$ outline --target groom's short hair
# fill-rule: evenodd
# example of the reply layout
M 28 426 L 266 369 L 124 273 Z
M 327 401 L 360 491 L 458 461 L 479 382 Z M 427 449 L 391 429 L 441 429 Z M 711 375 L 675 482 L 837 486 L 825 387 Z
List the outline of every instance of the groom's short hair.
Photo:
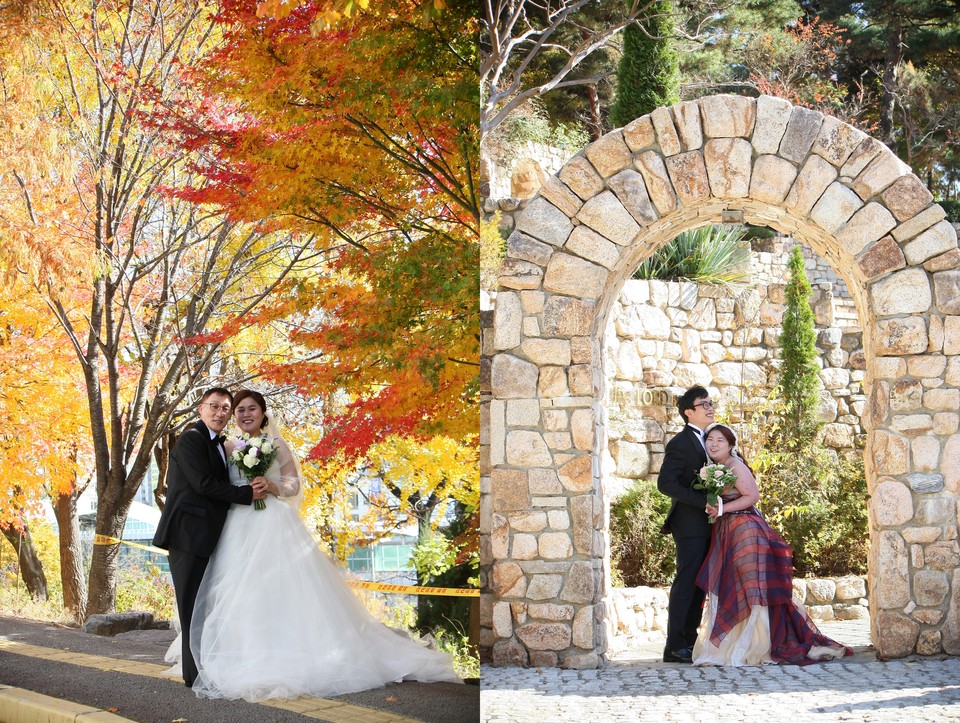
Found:
M 686 425 L 689 421 L 685 413 L 686 411 L 695 409 L 695 404 L 698 399 L 709 397 L 709 391 L 704 387 L 700 385 L 695 385 L 688 389 L 684 394 L 679 397 L 677 402 L 679 414 Z
M 233 395 L 229 390 L 223 387 L 213 387 L 206 390 L 201 397 L 198 404 L 203 404 L 210 396 L 217 395 L 226 396 L 230 401 L 231 406 L 233 406 Z

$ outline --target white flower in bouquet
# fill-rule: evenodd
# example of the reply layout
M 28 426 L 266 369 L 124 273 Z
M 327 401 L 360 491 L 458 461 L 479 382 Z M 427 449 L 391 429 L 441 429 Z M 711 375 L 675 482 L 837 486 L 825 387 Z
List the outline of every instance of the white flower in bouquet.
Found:
M 234 449 L 230 457 L 231 462 L 242 474 L 249 481 L 265 474 L 275 458 L 279 450 L 276 441 L 265 435 L 251 439 L 249 433 L 245 433 L 234 440 Z M 266 509 L 264 500 L 254 500 L 254 508 L 258 510 Z

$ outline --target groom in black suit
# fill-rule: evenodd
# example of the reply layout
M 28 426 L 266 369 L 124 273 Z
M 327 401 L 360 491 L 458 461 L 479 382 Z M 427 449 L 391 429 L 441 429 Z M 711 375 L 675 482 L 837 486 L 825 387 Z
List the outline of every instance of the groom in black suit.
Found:
M 658 489 L 674 500 L 660 532 L 667 534 L 672 533 L 676 544 L 676 573 L 669 596 L 667 641 L 663 656 L 664 662 L 692 663 L 692 648 L 696 640 L 705 594 L 694 582 L 708 551 L 711 531 L 706 510 L 707 501 L 704 493 L 692 489 L 692 484 L 707 460 L 702 432 L 714 421 L 714 407 L 707 390 L 701 386 L 693 386 L 678 399 L 678 410 L 685 423 L 684 428 L 668 442 L 658 478 Z
M 230 419 L 232 396 L 227 389 L 216 387 L 205 391 L 198 406 L 200 421 L 185 430 L 180 436 L 171 452 L 167 476 L 167 490 L 166 501 L 153 542 L 155 546 L 169 550 L 169 563 L 174 586 L 182 633 L 182 669 L 185 685 L 192 686 L 198 672 L 190 650 L 190 627 L 195 600 L 207 565 L 221 534 L 231 502 L 248 505 L 267 494 L 263 482 L 255 486 L 232 486 L 229 481 L 223 438 L 220 434 Z

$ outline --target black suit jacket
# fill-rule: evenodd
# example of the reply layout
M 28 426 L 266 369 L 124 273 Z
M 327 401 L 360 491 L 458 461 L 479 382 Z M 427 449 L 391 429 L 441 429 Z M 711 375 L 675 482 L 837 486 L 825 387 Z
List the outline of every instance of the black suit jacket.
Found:
M 209 431 L 202 422 L 197 422 L 180 436 L 171 452 L 167 476 L 167 498 L 153 542 L 155 546 L 165 549 L 175 549 L 201 556 L 211 555 L 219 539 L 231 503 L 251 504 L 254 490 L 249 486 L 236 487 L 230 484 L 226 467 L 217 446 L 210 438 Z
M 691 487 L 702 467 L 707 463 L 707 456 L 696 434 L 688 424 L 668 442 L 656 485 L 661 492 L 672 498 L 673 502 L 661 530 L 665 534 L 673 533 L 682 537 L 709 537 L 711 529 L 705 510 L 707 501 L 705 494 Z

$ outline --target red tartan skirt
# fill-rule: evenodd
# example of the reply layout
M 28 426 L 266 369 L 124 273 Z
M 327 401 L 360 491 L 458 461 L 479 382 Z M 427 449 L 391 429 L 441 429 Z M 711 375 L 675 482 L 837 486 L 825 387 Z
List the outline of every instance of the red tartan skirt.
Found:
M 823 635 L 792 597 L 792 549 L 754 508 L 747 511 L 726 514 L 719 518 L 714 527 L 710 549 L 697 577 L 697 585 L 717 598 L 717 617 L 713 624 L 710 641 L 717 646 L 735 626 L 749 618 L 752 607 L 765 606 L 769 613 L 772 659 L 779 663 L 805 664 L 817 661 L 806 656 L 813 646 L 844 647 L 847 655 L 852 654 L 851 650 Z

